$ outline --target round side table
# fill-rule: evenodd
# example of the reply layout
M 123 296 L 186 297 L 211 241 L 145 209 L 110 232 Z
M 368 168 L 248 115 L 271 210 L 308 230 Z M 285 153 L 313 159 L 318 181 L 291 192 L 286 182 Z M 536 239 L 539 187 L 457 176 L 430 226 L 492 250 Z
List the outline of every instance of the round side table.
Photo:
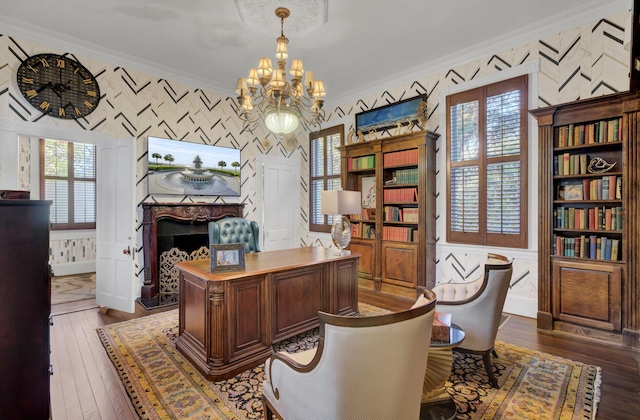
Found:
M 457 409 L 454 402 L 447 392 L 444 386 L 451 373 L 453 358 L 452 349 L 461 343 L 464 339 L 465 333 L 459 326 L 452 324 L 450 329 L 449 340 L 445 341 L 431 339 L 425 377 L 423 385 L 422 401 L 420 417 L 421 420 L 450 420 L 455 418 Z

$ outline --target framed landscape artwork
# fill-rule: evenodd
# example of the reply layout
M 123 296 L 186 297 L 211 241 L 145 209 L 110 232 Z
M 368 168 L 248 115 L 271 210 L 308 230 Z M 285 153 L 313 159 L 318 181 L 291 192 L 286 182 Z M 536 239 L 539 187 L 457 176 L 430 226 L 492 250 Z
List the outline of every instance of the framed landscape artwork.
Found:
M 409 121 L 412 122 L 418 121 L 418 108 L 421 102 L 426 102 L 426 97 L 421 95 L 415 97 L 359 113 L 355 114 L 356 126 L 355 130 L 365 133 L 372 130 L 379 131 L 393 127 L 399 122 Z

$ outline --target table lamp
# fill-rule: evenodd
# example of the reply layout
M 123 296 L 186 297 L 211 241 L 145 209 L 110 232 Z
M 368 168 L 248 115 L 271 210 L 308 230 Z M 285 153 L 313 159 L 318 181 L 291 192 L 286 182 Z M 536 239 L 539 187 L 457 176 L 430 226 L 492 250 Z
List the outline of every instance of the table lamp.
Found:
M 322 191 L 321 198 L 321 210 L 323 214 L 329 214 L 334 215 L 334 219 L 331 231 L 331 236 L 334 244 L 338 250 L 335 255 L 349 255 L 351 251 L 343 249 L 349 245 L 351 238 L 351 226 L 349 218 L 344 216 L 346 214 L 358 214 L 362 212 L 361 201 L 361 193 L 358 191 L 333 190 Z

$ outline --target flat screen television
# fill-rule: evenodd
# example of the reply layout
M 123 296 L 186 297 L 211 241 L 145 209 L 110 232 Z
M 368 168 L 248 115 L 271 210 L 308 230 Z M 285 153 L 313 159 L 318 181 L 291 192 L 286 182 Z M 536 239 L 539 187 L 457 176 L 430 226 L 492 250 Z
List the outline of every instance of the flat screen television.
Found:
M 152 137 L 148 137 L 148 193 L 152 195 L 177 195 L 240 196 L 241 174 L 241 153 L 239 149 Z

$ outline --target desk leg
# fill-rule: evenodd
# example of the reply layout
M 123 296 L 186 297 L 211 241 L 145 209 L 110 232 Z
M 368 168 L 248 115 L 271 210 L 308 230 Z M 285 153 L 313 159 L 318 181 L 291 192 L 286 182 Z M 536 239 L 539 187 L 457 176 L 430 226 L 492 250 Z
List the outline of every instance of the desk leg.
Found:
M 452 350 L 449 348 L 430 348 L 423 387 L 421 413 L 420 419 L 453 419 L 456 415 L 456 406 L 444 386 L 451 373 L 453 358 Z

